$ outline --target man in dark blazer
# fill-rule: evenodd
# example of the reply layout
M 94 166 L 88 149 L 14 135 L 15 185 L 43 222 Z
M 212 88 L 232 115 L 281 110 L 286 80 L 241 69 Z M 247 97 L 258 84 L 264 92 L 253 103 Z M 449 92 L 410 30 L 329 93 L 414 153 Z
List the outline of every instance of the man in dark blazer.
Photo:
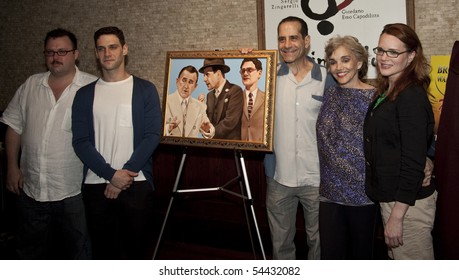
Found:
M 244 100 L 243 111 L 241 119 L 241 140 L 255 142 L 263 142 L 264 124 L 265 93 L 258 88 L 258 82 L 262 74 L 262 62 L 256 58 L 245 58 L 241 64 L 240 71 L 242 82 L 245 87 L 243 94 Z
M 206 58 L 199 72 L 204 74 L 204 81 L 208 88 L 209 92 L 207 95 L 207 116 L 215 128 L 215 134 L 214 139 L 241 140 L 241 118 L 243 107 L 243 97 L 242 90 L 239 86 L 232 84 L 225 79 L 225 73 L 230 72 L 230 67 L 225 64 L 224 59 L 220 58 Z

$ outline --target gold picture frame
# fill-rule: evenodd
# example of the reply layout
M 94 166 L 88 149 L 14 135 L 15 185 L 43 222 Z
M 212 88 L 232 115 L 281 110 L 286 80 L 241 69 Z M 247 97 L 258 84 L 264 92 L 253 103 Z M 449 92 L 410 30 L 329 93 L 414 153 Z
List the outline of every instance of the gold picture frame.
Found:
M 277 50 L 254 51 L 244 54 L 237 50 L 220 50 L 216 51 L 167 51 L 166 68 L 162 109 L 164 122 L 161 143 L 186 146 L 209 147 L 240 150 L 249 150 L 271 152 L 273 142 L 274 108 L 277 59 Z M 206 97 L 204 102 L 206 114 L 202 115 L 202 105 L 200 113 L 204 119 L 207 115 L 209 121 L 211 120 L 210 112 L 207 96 L 214 91 L 206 86 L 202 71 L 207 61 L 222 61 L 229 67 L 229 71 L 224 74 L 226 81 L 241 88 L 237 94 L 246 95 L 240 72 L 241 65 L 244 59 L 256 59 L 261 62 L 262 66 L 261 76 L 258 83 L 259 93 L 258 98 L 264 94 L 262 109 L 263 113 L 262 121 L 255 124 L 263 127 L 262 140 L 234 139 L 227 139 L 223 137 L 215 136 L 211 138 L 204 138 L 203 133 L 199 133 L 199 123 L 203 124 L 201 119 L 188 119 L 192 114 L 178 116 L 181 119 L 177 121 L 178 109 L 177 103 L 179 99 L 178 85 L 180 72 L 187 66 L 193 66 L 198 72 L 197 86 L 191 93 L 194 105 L 200 96 Z M 182 120 L 182 135 L 173 133 L 172 127 L 180 126 Z M 184 135 L 186 131 L 186 122 L 195 124 L 190 127 L 190 131 L 194 129 L 194 133 Z M 217 132 L 220 124 L 211 122 Z M 231 102 L 231 98 L 225 98 L 223 102 Z M 247 106 L 246 99 L 244 103 L 240 102 L 241 106 Z M 172 125 L 175 121 L 176 126 Z

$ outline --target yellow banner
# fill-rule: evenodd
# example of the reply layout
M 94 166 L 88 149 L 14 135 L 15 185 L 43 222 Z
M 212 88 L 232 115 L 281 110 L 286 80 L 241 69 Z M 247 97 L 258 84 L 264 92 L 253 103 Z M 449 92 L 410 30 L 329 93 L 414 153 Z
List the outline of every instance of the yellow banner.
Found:
M 435 134 L 436 134 L 441 113 L 445 91 L 450 61 L 450 55 L 446 56 L 431 56 L 431 81 L 429 89 L 429 99 L 431 103 L 435 118 Z

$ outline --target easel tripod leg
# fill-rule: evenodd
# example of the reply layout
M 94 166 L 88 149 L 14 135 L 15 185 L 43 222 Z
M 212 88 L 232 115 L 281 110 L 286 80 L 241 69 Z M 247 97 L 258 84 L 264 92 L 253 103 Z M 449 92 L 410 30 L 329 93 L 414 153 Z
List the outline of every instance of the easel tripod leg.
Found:
M 155 259 L 159 248 L 162 237 L 167 221 L 173 203 L 174 197 L 177 191 L 181 175 L 185 161 L 186 157 L 186 151 L 184 150 L 179 168 L 174 185 L 171 198 L 169 203 L 163 223 L 160 232 L 154 252 L 153 257 L 153 259 Z
M 248 200 L 250 203 L 251 210 L 254 222 L 254 224 L 257 234 L 262 254 L 264 260 L 266 260 L 266 258 L 262 241 L 257 221 L 256 216 L 253 205 L 252 195 L 251 194 L 250 187 L 247 175 L 244 159 L 241 152 L 239 151 L 240 164 L 242 169 L 243 177 L 245 184 Z
M 238 179 L 240 187 L 241 194 L 243 206 L 247 224 L 249 236 L 252 248 L 254 259 L 256 259 L 256 251 L 253 237 L 252 230 L 250 223 L 251 223 L 249 217 L 248 211 L 246 203 L 247 201 L 247 197 L 245 193 L 244 192 L 244 184 L 242 172 L 241 164 L 238 159 L 238 154 L 235 149 L 234 154 L 235 160 L 237 173 L 238 175 Z

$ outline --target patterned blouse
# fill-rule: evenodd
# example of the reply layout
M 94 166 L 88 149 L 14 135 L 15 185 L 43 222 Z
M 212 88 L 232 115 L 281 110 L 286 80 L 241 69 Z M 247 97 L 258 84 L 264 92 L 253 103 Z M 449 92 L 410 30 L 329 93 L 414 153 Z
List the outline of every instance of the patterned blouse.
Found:
M 368 107 L 375 92 L 375 89 L 359 89 L 343 88 L 338 86 L 334 86 L 327 89 L 324 94 L 323 104 L 317 120 L 317 137 L 320 165 L 320 195 L 322 200 L 347 205 L 353 205 L 355 206 L 372 204 L 371 200 L 365 195 L 365 162 L 363 148 L 363 123 Z

